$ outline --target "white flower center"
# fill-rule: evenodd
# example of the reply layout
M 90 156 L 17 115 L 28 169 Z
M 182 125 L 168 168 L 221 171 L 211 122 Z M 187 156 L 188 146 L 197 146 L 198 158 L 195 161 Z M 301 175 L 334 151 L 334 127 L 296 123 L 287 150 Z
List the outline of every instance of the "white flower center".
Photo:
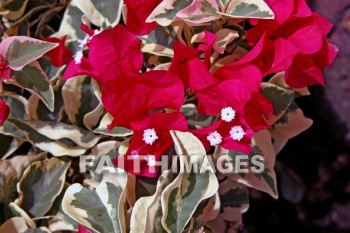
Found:
M 227 108 L 223 108 L 221 112 L 221 119 L 226 122 L 230 122 L 235 118 L 236 114 L 235 110 L 234 109 L 230 107 L 225 107 Z
M 146 162 L 147 160 L 147 165 L 150 166 L 155 166 L 156 164 L 156 159 L 154 155 L 147 155 L 145 158 Z
M 241 126 L 235 126 L 233 127 L 232 127 L 229 133 L 230 133 L 230 137 L 235 140 L 240 141 L 244 137 L 246 133 L 245 132 Z
M 216 131 L 212 132 L 212 133 L 208 135 L 207 139 L 210 143 L 211 146 L 215 146 L 219 145 L 222 141 L 222 136 Z
M 143 141 L 147 144 L 152 145 L 158 138 L 157 133 L 156 135 L 155 129 L 146 129 L 145 131 L 144 129 L 143 137 Z

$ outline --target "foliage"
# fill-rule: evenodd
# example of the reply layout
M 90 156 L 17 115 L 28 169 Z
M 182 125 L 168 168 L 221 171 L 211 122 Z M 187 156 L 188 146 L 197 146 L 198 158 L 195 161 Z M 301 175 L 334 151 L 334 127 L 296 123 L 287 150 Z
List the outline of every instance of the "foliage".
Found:
M 291 0 L 275 3 L 271 0 L 191 0 L 152 0 L 148 1 L 120 0 L 0 0 L 2 42 L 0 46 L 0 86 L 3 97 L 0 110 L 0 159 L 0 232 L 58 232 L 63 231 L 100 232 L 236 232 L 242 227 L 242 214 L 249 209 L 249 188 L 265 192 L 278 199 L 276 175 L 274 168 L 277 155 L 290 139 L 308 129 L 313 123 L 295 103 L 295 99 L 309 94 L 308 85 L 324 84 L 322 70 L 331 63 L 339 50 L 325 38 L 332 25 L 316 13 L 312 13 L 304 1 Z M 234 167 L 239 155 L 245 155 L 249 158 L 260 154 L 265 169 L 261 174 L 250 170 L 246 173 L 219 171 L 218 162 L 222 156 L 227 156 Z M 189 160 L 200 167 L 209 159 L 214 162 L 213 168 L 197 174 L 194 170 L 184 171 Z M 170 167 L 165 170 L 148 171 L 164 155 L 168 155 Z M 137 172 L 129 157 L 147 155 L 141 162 L 141 171 Z M 96 171 L 102 161 L 110 167 Z M 126 167 L 121 167 L 121 160 L 126 161 Z M 112 160 L 105 160 L 107 154 Z

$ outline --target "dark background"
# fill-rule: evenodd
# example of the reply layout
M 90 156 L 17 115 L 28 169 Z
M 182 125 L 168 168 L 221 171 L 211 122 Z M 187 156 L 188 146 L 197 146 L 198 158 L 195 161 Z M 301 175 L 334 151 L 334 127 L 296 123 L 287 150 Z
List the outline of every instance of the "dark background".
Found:
M 350 232 L 350 116 L 350 0 L 319 0 L 310 2 L 310 6 L 324 17 L 333 22 L 334 27 L 330 35 L 331 41 L 340 47 L 340 52 L 333 65 L 325 71 L 327 89 L 318 86 L 310 88 L 311 96 L 300 98 L 296 101 L 303 110 L 306 116 L 314 120 L 314 125 L 305 132 L 290 141 L 278 156 L 276 168 L 280 198 L 276 201 L 267 195 L 257 191 L 251 191 L 251 198 L 250 209 L 244 216 L 245 227 L 243 231 L 245 233 L 326 233 L 335 233 Z

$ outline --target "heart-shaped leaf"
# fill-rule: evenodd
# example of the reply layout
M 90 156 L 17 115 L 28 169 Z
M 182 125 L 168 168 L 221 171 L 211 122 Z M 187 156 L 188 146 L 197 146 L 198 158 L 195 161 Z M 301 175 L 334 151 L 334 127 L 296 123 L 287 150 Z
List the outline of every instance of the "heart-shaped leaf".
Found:
M 16 202 L 21 208 L 35 217 L 42 217 L 49 211 L 52 206 L 55 199 L 61 192 L 66 178 L 66 174 L 68 169 L 70 165 L 70 162 L 65 162 L 59 159 L 55 158 L 51 158 L 46 162 L 35 162 L 30 165 L 25 171 L 19 182 L 18 187 L 19 198 Z
M 126 232 L 125 216 L 126 194 L 127 174 L 123 171 L 118 169 L 118 173 L 112 173 L 106 172 L 102 181 L 94 191 L 86 188 L 79 184 L 72 184 L 67 190 L 63 199 L 62 204 L 63 211 L 70 217 L 93 232 Z
M 37 62 L 34 62 L 29 65 L 24 67 L 22 70 L 13 72 L 13 77 L 6 81 L 11 84 L 17 85 L 31 92 L 39 97 L 50 110 L 52 113 L 54 110 L 54 92 L 49 80 L 45 73 Z

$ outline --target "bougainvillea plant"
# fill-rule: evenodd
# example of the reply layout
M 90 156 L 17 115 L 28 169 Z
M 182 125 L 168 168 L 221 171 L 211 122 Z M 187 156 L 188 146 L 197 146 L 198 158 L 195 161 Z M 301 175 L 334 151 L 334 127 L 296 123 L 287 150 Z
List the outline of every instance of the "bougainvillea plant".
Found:
M 277 155 L 289 140 L 309 128 L 312 122 L 296 104 L 295 99 L 310 94 L 307 87 L 318 84 L 325 85 L 322 71 L 333 63 L 339 49 L 326 38 L 333 25 L 311 9 L 304 0 L 81 0 L 63 1 L 5 0 L 0 2 L 3 27 L 3 37 L 0 47 L 0 85 L 2 96 L 0 103 L 0 187 L 0 232 L 53 232 L 68 231 L 91 232 L 178 232 L 236 232 L 242 228 L 242 214 L 249 209 L 249 188 L 265 192 L 278 199 L 276 176 L 274 166 Z M 210 160 L 203 171 L 185 170 L 190 161 L 194 165 L 202 166 Z M 247 158 L 243 164 L 240 158 Z

